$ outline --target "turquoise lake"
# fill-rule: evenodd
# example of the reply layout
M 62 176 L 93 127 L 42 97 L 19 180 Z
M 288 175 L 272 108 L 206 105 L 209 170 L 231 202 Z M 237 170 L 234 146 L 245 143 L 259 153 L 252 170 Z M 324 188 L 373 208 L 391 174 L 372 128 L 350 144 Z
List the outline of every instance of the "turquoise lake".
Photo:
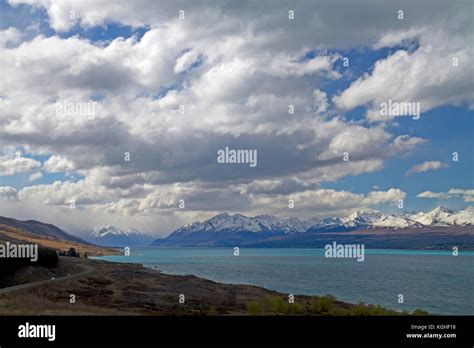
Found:
M 355 259 L 325 258 L 323 249 L 252 249 L 240 248 L 240 256 L 234 256 L 234 248 L 167 248 L 139 247 L 131 249 L 131 256 L 109 256 L 97 258 L 109 261 L 139 263 L 169 274 L 184 275 L 190 274 L 219 282 L 233 284 L 252 284 L 285 293 L 312 295 L 332 294 L 339 300 L 355 303 L 360 302 L 376 304 L 398 310 L 413 310 L 419 308 L 435 314 L 460 315 L 474 315 L 474 252 L 460 251 L 459 256 L 454 256 L 448 251 L 374 250 L 365 250 L 365 261 L 359 262 Z M 398 294 L 403 294 L 404 304 L 398 304 Z

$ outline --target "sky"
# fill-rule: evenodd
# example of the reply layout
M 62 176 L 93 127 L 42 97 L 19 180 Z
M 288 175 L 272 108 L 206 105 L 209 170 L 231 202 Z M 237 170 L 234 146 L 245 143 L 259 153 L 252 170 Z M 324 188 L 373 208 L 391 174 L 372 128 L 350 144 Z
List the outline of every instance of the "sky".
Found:
M 472 1 L 270 1 L 125 1 L 0 0 L 0 215 L 52 223 L 77 234 L 105 225 L 136 229 L 156 235 L 167 235 L 179 226 L 224 212 L 306 218 L 340 216 L 368 207 L 395 214 L 401 210 L 426 211 L 440 205 L 459 210 L 468 208 L 474 201 L 473 169 L 474 97 L 473 27 L 474 5 Z M 218 163 L 217 152 L 224 149 L 256 151 L 258 163 Z M 382 110 L 389 105 L 411 107 L 401 112 Z

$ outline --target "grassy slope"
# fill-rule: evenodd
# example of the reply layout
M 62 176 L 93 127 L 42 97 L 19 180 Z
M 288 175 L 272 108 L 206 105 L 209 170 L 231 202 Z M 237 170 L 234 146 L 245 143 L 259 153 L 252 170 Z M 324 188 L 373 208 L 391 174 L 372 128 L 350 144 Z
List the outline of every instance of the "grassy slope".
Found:
M 37 244 L 44 247 L 54 249 L 60 251 L 66 251 L 73 247 L 82 255 L 85 251 L 90 255 L 108 255 L 117 253 L 116 249 L 105 248 L 92 245 L 82 244 L 77 242 L 64 240 L 58 240 L 53 238 L 43 237 L 25 231 L 18 228 L 0 224 L 0 241 L 8 241 L 20 243 L 28 243 Z

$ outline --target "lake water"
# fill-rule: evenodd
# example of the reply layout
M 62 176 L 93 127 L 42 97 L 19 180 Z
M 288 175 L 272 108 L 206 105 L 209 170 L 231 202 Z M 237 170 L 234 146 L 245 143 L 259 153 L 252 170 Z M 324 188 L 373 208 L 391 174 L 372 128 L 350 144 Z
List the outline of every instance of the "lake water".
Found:
M 252 284 L 285 293 L 312 295 L 332 294 L 339 300 L 355 303 L 360 302 L 377 304 L 394 309 L 411 311 L 418 308 L 437 314 L 474 315 L 474 252 L 461 251 L 459 256 L 452 256 L 452 252 L 444 251 L 372 250 L 365 250 L 365 260 L 358 263 L 356 259 L 324 258 L 324 249 L 240 249 L 240 256 L 234 256 L 232 248 L 147 248 L 132 248 L 130 256 L 108 256 L 99 258 L 111 261 L 140 263 L 147 267 L 156 267 L 164 273 L 180 275 L 191 274 L 219 282 L 234 284 Z M 398 294 L 403 294 L 404 304 L 398 304 Z

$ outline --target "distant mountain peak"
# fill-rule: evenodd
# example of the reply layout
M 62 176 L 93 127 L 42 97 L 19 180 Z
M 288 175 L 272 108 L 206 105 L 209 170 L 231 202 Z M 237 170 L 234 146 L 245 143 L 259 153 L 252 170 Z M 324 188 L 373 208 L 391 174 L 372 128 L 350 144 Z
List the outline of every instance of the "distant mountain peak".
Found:
M 129 246 L 148 245 L 152 242 L 153 238 L 144 233 L 132 228 L 125 230 L 120 229 L 111 225 L 104 225 L 106 226 L 96 227 L 84 238 L 95 244 L 106 246 Z
M 455 210 L 450 209 L 443 206 L 439 206 L 435 208 L 429 213 L 439 213 L 454 214 L 458 212 Z
M 220 213 L 211 218 L 211 219 L 215 219 L 226 218 L 230 216 L 233 216 L 227 212 L 222 212 L 224 213 Z
M 117 228 L 111 225 L 104 225 L 106 226 L 99 227 L 95 227 L 91 233 L 92 236 L 97 237 L 103 237 L 110 234 L 113 235 L 127 235 L 125 236 L 134 235 L 139 235 L 144 234 L 134 229 L 130 229 L 124 230 Z
M 371 225 L 375 222 L 383 219 L 385 215 L 381 212 L 373 209 L 367 208 L 368 209 L 358 210 L 341 219 L 345 226 L 348 227 L 363 226 L 367 226 Z

